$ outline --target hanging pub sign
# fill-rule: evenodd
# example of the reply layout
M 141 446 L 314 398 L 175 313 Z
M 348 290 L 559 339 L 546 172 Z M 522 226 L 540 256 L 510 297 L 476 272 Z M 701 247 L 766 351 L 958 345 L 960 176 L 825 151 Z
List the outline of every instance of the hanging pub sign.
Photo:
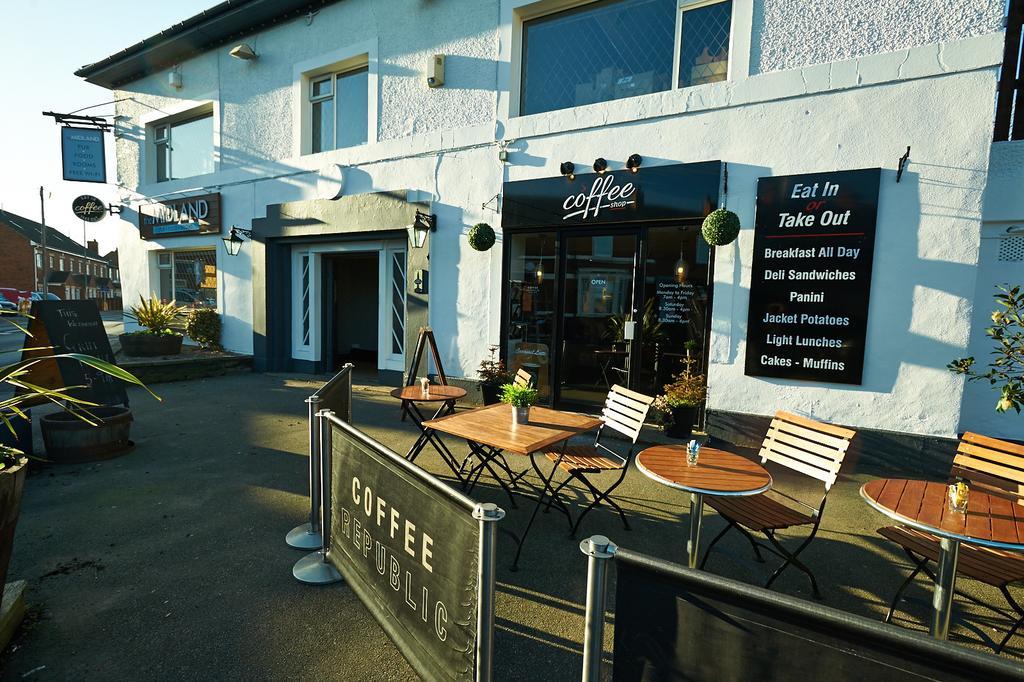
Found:
M 502 227 L 506 228 L 569 225 L 594 225 L 627 222 L 690 219 L 701 219 L 717 205 L 721 173 L 721 161 L 711 161 L 698 163 L 643 167 L 635 173 L 625 170 L 575 175 L 571 181 L 567 175 L 506 183 L 503 188 L 502 211 Z
M 754 243 L 748 315 L 745 375 L 848 384 L 861 384 L 862 376 L 876 224 L 880 168 L 758 179 Z
M 172 199 L 159 202 L 141 205 L 138 212 L 140 233 L 143 239 L 154 239 L 211 234 L 219 234 L 221 230 L 221 219 L 220 192 L 202 195 Z
M 82 195 L 75 198 L 72 203 L 72 211 L 78 218 L 87 222 L 97 222 L 103 219 L 106 213 L 106 208 L 102 201 L 96 197 L 91 195 Z
M 63 177 L 64 181 L 72 181 L 106 183 L 104 131 L 98 128 L 82 128 L 70 126 L 63 126 L 61 132 Z

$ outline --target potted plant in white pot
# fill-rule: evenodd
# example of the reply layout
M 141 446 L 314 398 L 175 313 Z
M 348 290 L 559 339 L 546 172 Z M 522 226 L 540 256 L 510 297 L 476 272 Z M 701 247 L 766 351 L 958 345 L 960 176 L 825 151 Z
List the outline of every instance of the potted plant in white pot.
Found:
M 88 423 L 95 423 L 89 411 L 95 404 L 69 394 L 69 390 L 80 386 L 42 387 L 31 382 L 31 371 L 37 364 L 66 358 L 88 366 L 116 378 L 140 386 L 144 386 L 136 377 L 116 366 L 94 357 L 77 353 L 63 353 L 31 357 L 0 368 L 0 384 L 13 391 L 14 395 L 0 399 L 0 429 L 13 434 L 16 419 L 27 420 L 26 407 L 50 402 L 67 409 L 74 409 L 76 417 Z M 21 502 L 28 461 L 23 452 L 10 444 L 0 443 L 0 586 L 5 584 Z M 12 321 L 5 319 L 30 337 L 29 332 Z
M 530 407 L 536 402 L 538 395 L 537 389 L 530 387 L 517 385 L 513 383 L 507 383 L 501 387 L 501 402 L 511 405 L 513 409 L 512 412 L 513 426 L 528 423 Z
M 142 329 L 122 334 L 118 337 L 123 351 L 127 356 L 146 357 L 180 354 L 183 336 L 180 330 L 182 318 L 188 309 L 177 305 L 175 301 L 163 302 L 152 294 L 149 300 L 140 297 L 140 304 L 132 306 L 125 316 L 139 325 Z

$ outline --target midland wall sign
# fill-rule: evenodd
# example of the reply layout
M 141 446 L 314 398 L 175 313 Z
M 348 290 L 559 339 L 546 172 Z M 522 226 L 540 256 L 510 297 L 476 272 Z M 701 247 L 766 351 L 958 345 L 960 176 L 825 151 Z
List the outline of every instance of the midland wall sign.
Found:
M 698 163 L 643 167 L 637 173 L 621 170 L 576 175 L 573 180 L 560 176 L 504 183 L 502 204 L 502 228 L 613 224 L 625 222 L 694 219 L 701 219 L 717 205 L 721 176 L 721 164 L 718 160 Z
M 107 209 L 101 200 L 94 196 L 90 195 L 82 195 L 75 198 L 72 203 L 72 210 L 76 217 L 87 222 L 97 222 L 101 220 L 105 217 Z
M 106 183 L 106 172 L 104 138 L 104 130 L 97 128 L 82 128 L 64 125 L 61 129 L 63 180 L 71 181 Z
M 203 195 L 172 199 L 159 202 L 141 205 L 139 209 L 139 227 L 142 239 L 154 239 L 211 234 L 219 234 L 221 230 L 221 217 L 220 192 Z
M 745 375 L 860 385 L 862 378 L 879 188 L 880 168 L 826 173 L 762 178 L 758 180 L 754 243 L 748 314 Z

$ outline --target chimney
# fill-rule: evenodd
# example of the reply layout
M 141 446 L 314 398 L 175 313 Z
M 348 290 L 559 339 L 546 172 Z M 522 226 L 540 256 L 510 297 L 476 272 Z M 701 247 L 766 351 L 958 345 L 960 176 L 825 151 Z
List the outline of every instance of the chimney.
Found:
M 98 247 L 98 242 L 95 240 L 87 240 L 87 252 L 92 255 L 99 256 Z

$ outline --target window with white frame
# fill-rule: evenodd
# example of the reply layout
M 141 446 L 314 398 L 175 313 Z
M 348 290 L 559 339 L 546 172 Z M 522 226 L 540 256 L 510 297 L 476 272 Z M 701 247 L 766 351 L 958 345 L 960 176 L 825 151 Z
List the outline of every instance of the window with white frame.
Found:
M 212 110 L 208 112 L 171 122 L 161 122 L 153 125 L 152 132 L 156 158 L 155 177 L 157 182 L 190 177 L 214 172 L 214 135 Z
M 364 58 L 362 66 L 309 79 L 310 145 L 310 153 L 315 153 L 360 145 L 367 143 L 369 100 L 369 71 Z
M 528 115 L 719 81 L 727 77 L 732 5 L 732 0 L 599 0 L 561 11 L 525 19 L 522 27 L 519 114 Z
M 159 294 L 162 301 L 174 301 L 181 306 L 217 308 L 217 270 L 215 249 L 182 251 L 163 251 L 158 254 L 157 261 L 159 273 Z

